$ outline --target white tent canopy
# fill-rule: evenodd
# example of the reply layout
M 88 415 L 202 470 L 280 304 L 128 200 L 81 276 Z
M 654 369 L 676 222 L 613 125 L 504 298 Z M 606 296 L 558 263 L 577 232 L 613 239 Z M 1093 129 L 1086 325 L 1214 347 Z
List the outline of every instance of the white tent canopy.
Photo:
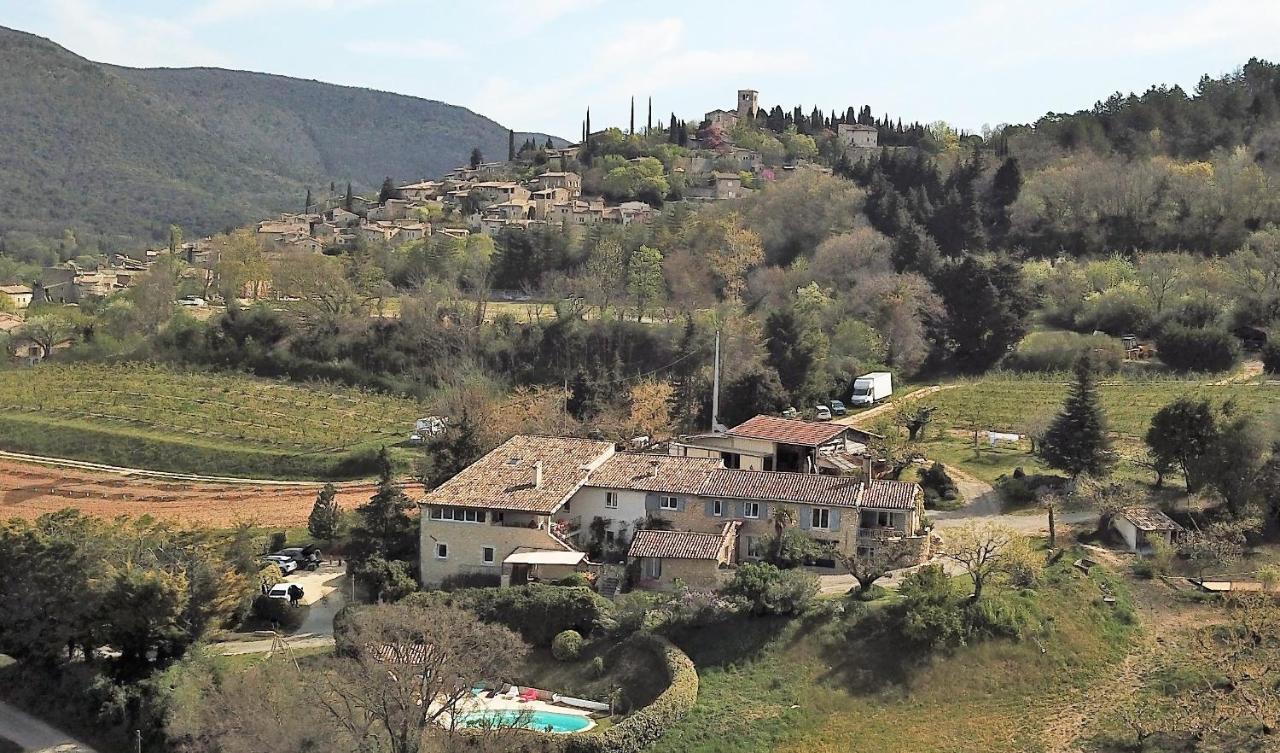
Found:
M 586 556 L 584 552 L 557 550 L 536 550 L 516 552 L 504 559 L 503 564 L 556 565 L 575 566 L 584 560 Z

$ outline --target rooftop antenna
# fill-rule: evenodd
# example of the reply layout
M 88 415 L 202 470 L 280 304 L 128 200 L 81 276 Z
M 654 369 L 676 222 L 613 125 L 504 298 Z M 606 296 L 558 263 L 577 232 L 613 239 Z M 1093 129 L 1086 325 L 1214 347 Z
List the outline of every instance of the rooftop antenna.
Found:
M 713 433 L 723 433 L 727 431 L 727 427 L 720 423 L 718 412 L 720 380 L 720 331 L 717 330 L 715 336 L 715 343 L 713 373 L 713 383 L 712 412 L 711 421 Z

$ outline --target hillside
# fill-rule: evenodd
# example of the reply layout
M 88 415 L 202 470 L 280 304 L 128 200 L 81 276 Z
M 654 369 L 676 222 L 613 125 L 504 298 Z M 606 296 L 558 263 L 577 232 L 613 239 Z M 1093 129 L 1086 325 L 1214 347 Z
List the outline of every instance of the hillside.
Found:
M 0 27 L 0 67 L 11 73 L 0 80 L 0 144 L 0 227 L 10 253 L 40 245 L 30 237 L 59 238 L 66 227 L 74 229 L 82 247 L 99 236 L 116 240 L 160 240 L 174 222 L 195 233 L 207 233 L 300 205 L 308 187 L 320 195 L 333 182 L 351 181 L 359 190 L 375 188 L 386 175 L 405 180 L 434 175 L 464 162 L 475 145 L 494 158 L 506 155 L 507 128 L 464 108 L 417 98 L 270 75 L 214 69 L 130 69 L 93 63 L 47 40 Z

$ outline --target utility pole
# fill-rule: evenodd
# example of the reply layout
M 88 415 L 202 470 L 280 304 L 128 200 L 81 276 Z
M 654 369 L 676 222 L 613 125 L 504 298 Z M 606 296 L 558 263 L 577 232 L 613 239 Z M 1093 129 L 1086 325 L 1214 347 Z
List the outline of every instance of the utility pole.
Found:
M 720 380 L 720 331 L 717 330 L 715 336 L 714 364 L 713 365 L 713 390 L 712 403 L 711 428 L 713 433 L 718 431 L 719 424 L 718 411 L 718 407 Z

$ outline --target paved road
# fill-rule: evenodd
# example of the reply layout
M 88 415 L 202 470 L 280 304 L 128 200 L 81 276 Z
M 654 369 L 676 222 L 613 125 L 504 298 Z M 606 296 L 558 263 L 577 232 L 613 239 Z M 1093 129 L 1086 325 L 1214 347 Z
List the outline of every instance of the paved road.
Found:
M 0 702 L 0 736 L 14 742 L 26 751 L 38 751 L 42 753 L 96 753 L 93 749 L 43 722 L 7 704 Z

